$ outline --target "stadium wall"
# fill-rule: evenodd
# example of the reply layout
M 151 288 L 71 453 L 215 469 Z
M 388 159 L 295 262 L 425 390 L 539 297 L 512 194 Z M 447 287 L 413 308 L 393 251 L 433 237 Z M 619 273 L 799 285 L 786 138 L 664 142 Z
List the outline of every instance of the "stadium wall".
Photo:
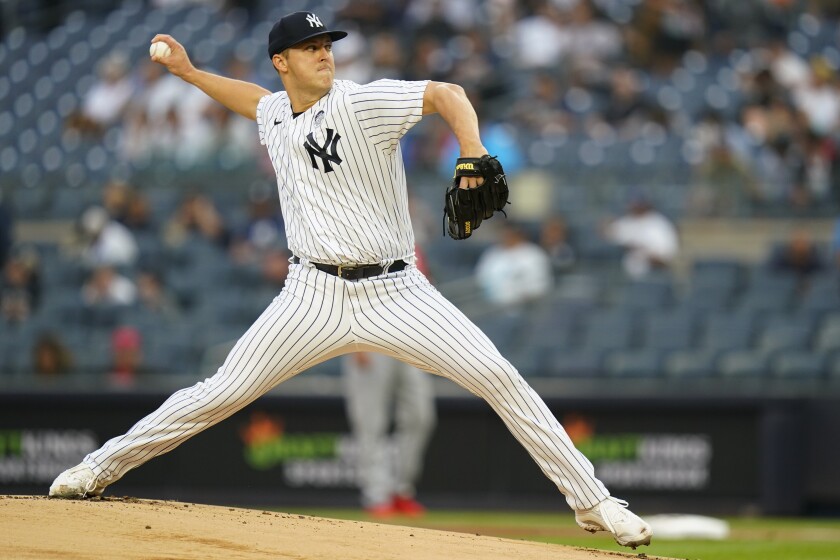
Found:
M 840 427 L 840 406 L 837 400 L 762 398 L 668 398 L 550 399 L 546 401 L 613 492 L 643 511 L 727 513 L 804 514 L 840 508 L 840 453 L 829 444 Z M 356 506 L 356 473 L 352 460 L 356 451 L 345 417 L 343 400 L 336 397 L 284 397 L 271 395 L 262 398 L 229 419 L 191 439 L 176 450 L 137 469 L 109 489 L 108 494 L 210 503 L 312 506 Z M 566 507 L 556 491 L 489 408 L 474 398 L 446 397 L 438 399 L 439 422 L 431 442 L 418 492 L 431 507 L 559 509 Z M 55 475 L 104 442 L 125 431 L 169 396 L 164 394 L 69 394 L 7 393 L 0 396 L 0 494 L 44 494 Z

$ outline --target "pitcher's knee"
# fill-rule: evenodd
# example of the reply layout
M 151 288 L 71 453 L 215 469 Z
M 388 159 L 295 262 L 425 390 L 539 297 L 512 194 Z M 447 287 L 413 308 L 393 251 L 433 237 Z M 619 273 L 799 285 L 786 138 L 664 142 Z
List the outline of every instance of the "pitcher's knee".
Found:
M 486 388 L 496 390 L 509 386 L 521 378 L 520 374 L 508 361 L 500 363 L 487 364 L 479 372 L 478 377 Z

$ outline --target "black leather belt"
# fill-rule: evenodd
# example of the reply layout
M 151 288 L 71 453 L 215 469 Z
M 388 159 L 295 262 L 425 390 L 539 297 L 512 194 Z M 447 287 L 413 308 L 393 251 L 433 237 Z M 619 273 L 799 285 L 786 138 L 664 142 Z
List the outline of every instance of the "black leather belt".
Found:
M 317 269 L 346 280 L 356 280 L 381 275 L 386 272 L 386 267 L 376 264 L 355 265 L 351 266 L 322 264 L 310 261 L 310 264 Z M 397 272 L 406 268 L 407 264 L 404 260 L 397 260 L 387 268 L 387 272 Z M 292 261 L 295 265 L 300 263 L 300 259 L 295 256 Z

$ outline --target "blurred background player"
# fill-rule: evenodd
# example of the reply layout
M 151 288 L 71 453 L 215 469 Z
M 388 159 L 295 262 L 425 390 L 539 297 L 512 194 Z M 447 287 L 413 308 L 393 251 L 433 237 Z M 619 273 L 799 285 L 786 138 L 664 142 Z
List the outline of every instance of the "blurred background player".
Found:
M 389 517 L 396 514 L 418 516 L 425 513 L 425 508 L 415 498 L 415 484 L 421 473 L 424 453 L 436 421 L 436 415 L 431 377 L 414 367 L 385 355 L 374 353 L 357 353 L 344 356 L 342 363 L 348 419 L 357 445 L 357 466 L 362 506 L 373 517 Z M 415 247 L 416 266 L 428 276 L 427 266 L 419 247 Z M 395 423 L 394 438 L 388 438 L 392 417 Z

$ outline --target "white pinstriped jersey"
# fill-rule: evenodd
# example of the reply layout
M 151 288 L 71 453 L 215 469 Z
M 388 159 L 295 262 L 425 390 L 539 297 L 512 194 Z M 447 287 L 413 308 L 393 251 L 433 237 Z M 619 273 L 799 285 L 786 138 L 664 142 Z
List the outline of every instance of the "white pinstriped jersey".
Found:
M 344 80 L 335 80 L 331 91 L 303 113 L 294 118 L 288 94 L 283 91 L 264 96 L 259 102 L 256 115 L 261 143 L 266 145 L 275 169 L 289 248 L 292 253 L 305 260 L 330 264 L 390 263 L 398 259 L 410 260 L 413 254 L 414 238 L 408 210 L 405 172 L 399 142 L 400 138 L 422 118 L 423 97 L 428 81 L 380 80 L 364 85 Z
M 346 280 L 303 263 L 291 265 L 284 289 L 238 341 L 214 376 L 176 393 L 122 436 L 114 437 L 84 459 L 101 488 L 118 480 L 128 471 L 177 447 L 180 443 L 238 411 L 276 385 L 321 362 L 352 351 L 380 352 L 397 358 L 423 370 L 445 376 L 487 401 L 575 510 L 589 509 L 609 496 L 590 461 L 578 451 L 548 407 L 491 342 L 462 312 L 435 290 L 416 266 L 356 281 Z M 257 115 L 261 140 L 267 145 L 275 167 L 290 249 L 301 259 L 331 264 L 382 263 L 401 258 L 413 260 L 413 236 L 407 208 L 405 177 L 399 146 L 400 137 L 422 117 L 422 101 L 427 82 L 402 82 L 385 80 L 363 85 L 337 80 L 331 92 L 294 120 L 286 93 L 269 94 L 260 100 Z

